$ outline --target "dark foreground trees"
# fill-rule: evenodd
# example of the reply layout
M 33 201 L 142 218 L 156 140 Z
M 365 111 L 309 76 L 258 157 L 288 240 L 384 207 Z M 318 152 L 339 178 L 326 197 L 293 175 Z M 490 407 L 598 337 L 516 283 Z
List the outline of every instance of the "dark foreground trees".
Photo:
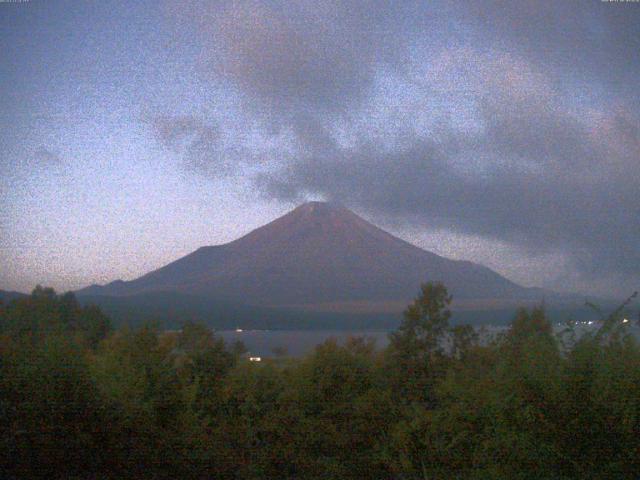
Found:
M 187 323 L 181 332 L 161 332 L 151 327 L 113 332 L 107 319 L 98 309 L 81 307 L 70 294 L 58 296 L 51 290 L 38 288 L 31 297 L 0 307 L 0 477 L 5 478 L 59 478 L 400 479 L 477 478 L 636 479 L 640 466 L 640 348 L 620 318 L 607 318 L 607 331 L 561 343 L 542 309 L 519 310 L 505 335 L 480 344 L 473 328 L 449 325 L 450 297 L 442 284 L 427 284 L 407 311 L 401 327 L 391 335 L 389 348 L 382 350 L 360 337 L 341 344 L 329 340 L 303 359 L 277 358 L 256 364 L 244 360 L 242 346 L 229 346 L 202 326 Z

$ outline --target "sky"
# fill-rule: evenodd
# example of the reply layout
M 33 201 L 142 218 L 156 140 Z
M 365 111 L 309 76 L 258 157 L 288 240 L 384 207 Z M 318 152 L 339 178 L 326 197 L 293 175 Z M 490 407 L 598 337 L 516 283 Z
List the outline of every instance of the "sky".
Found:
M 640 286 L 640 2 L 575 1 L 508 1 L 422 2 L 309 0 L 295 1 L 29 1 L 0 3 L 0 289 L 29 291 L 38 283 L 63 291 L 119 279 L 130 280 L 203 246 L 226 243 L 312 199 L 339 202 L 384 229 L 423 248 L 448 257 L 482 263 L 522 285 L 609 296 L 627 296 Z

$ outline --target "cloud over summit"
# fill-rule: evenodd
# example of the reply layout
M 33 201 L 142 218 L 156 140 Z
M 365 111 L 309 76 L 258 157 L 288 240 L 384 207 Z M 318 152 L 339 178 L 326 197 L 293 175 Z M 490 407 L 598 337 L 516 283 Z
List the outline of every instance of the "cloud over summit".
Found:
M 640 152 L 639 88 L 638 8 L 582 2 L 472 2 L 464 4 L 408 2 L 263 2 L 241 1 L 208 5 L 192 3 L 189 12 L 202 39 L 202 74 L 225 84 L 243 115 L 212 119 L 216 124 L 216 133 L 179 117 L 164 116 L 160 129 L 165 142 L 188 131 L 192 142 L 181 146 L 192 154 L 201 145 L 220 154 L 198 157 L 203 164 L 221 162 L 246 174 L 248 164 L 257 188 L 270 197 L 289 201 L 315 194 L 375 213 L 465 235 L 514 245 L 528 252 L 562 254 L 573 271 L 587 282 L 594 277 L 639 282 Z

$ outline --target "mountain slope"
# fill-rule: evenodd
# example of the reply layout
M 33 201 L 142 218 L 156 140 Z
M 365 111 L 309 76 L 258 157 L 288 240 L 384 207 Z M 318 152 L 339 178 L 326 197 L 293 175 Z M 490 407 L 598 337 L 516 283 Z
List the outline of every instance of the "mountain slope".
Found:
M 23 293 L 12 291 L 10 291 L 0 290 L 0 302 L 7 303 L 11 302 L 13 300 L 25 297 L 29 295 Z
M 446 284 L 456 299 L 479 300 L 511 300 L 542 299 L 541 290 L 523 288 L 485 267 L 470 262 L 450 260 L 418 248 L 378 228 L 343 207 L 321 202 L 310 202 L 228 244 L 204 247 L 161 268 L 129 282 L 117 281 L 102 287 L 95 285 L 79 291 L 79 295 L 127 296 L 160 291 L 176 292 L 250 305 L 271 306 L 308 306 L 395 302 L 404 303 L 415 295 L 421 282 L 439 280 Z

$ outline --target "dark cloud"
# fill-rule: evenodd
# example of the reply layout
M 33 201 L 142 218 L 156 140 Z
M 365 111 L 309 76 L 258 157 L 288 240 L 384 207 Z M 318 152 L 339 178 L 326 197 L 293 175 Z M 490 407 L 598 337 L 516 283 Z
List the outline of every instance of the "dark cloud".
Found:
M 299 109 L 312 109 L 320 111 L 340 111 L 365 98 L 375 75 L 377 67 L 382 64 L 400 66 L 406 63 L 410 41 L 406 33 L 416 29 L 417 20 L 426 13 L 409 4 L 386 1 L 369 1 L 351 2 L 324 0 L 320 1 L 268 2 L 248 0 L 213 4 L 192 3 L 190 8 L 191 16 L 198 18 L 201 32 L 206 40 L 204 58 L 212 73 L 238 87 L 248 98 L 248 103 L 259 108 L 290 113 Z M 255 103 L 256 97 L 262 102 L 258 107 Z
M 596 2 L 519 2 L 409 3 L 320 1 L 316 2 L 240 2 L 192 6 L 192 13 L 200 15 L 209 75 L 224 80 L 239 92 L 245 110 L 262 122 L 261 111 L 276 119 L 277 129 L 263 122 L 264 137 L 286 134 L 290 141 L 274 157 L 273 167 L 256 175 L 256 185 L 268 196 L 286 200 L 318 195 L 375 213 L 432 227 L 512 244 L 535 253 L 562 253 L 584 278 L 611 275 L 640 280 L 640 227 L 640 119 L 638 115 L 640 80 L 640 8 L 634 4 Z M 219 135 L 187 120 L 177 118 L 161 136 L 167 144 L 188 137 L 187 150 L 200 149 L 203 164 L 221 161 L 207 155 L 220 149 Z M 251 146 L 240 142 L 233 165 L 256 162 Z
M 640 120 L 624 107 L 607 113 L 591 111 L 591 118 L 582 118 L 564 106 L 563 100 L 542 85 L 530 90 L 521 88 L 522 83 L 533 86 L 538 75 L 524 76 L 504 83 L 510 72 L 495 71 L 493 67 L 480 75 L 485 87 L 477 102 L 481 133 L 471 136 L 450 126 L 444 134 L 413 138 L 410 148 L 386 153 L 375 143 L 366 144 L 355 151 L 343 150 L 334 139 L 319 129 L 311 136 L 307 127 L 299 136 L 307 145 L 307 155 L 281 170 L 258 180 L 270 195 L 285 199 L 315 193 L 375 212 L 418 220 L 424 225 L 513 243 L 537 253 L 560 251 L 570 258 L 581 272 L 595 275 L 617 273 L 637 274 L 640 263 L 640 251 L 635 246 L 639 240 L 640 196 L 636 193 L 640 182 Z M 505 60 L 496 64 L 501 69 L 514 67 Z M 469 162 L 474 168 L 463 168 Z
M 606 95 L 611 90 L 632 92 L 636 89 L 637 72 L 640 67 L 640 9 L 635 5 L 620 2 L 568 0 L 560 2 L 546 1 L 539 2 L 523 1 L 504 2 L 499 0 L 464 2 L 458 12 L 461 20 L 473 28 L 477 39 L 483 44 L 491 44 L 526 57 L 532 62 L 562 70 L 567 74 L 587 80 L 596 79 L 607 86 Z
M 188 170 L 203 174 L 214 176 L 224 176 L 234 172 L 248 158 L 238 145 L 229 145 L 225 140 L 219 126 L 208 122 L 195 116 L 187 115 L 175 116 L 157 115 L 149 117 L 149 121 L 155 136 L 161 145 L 173 151 L 181 157 L 184 167 Z

